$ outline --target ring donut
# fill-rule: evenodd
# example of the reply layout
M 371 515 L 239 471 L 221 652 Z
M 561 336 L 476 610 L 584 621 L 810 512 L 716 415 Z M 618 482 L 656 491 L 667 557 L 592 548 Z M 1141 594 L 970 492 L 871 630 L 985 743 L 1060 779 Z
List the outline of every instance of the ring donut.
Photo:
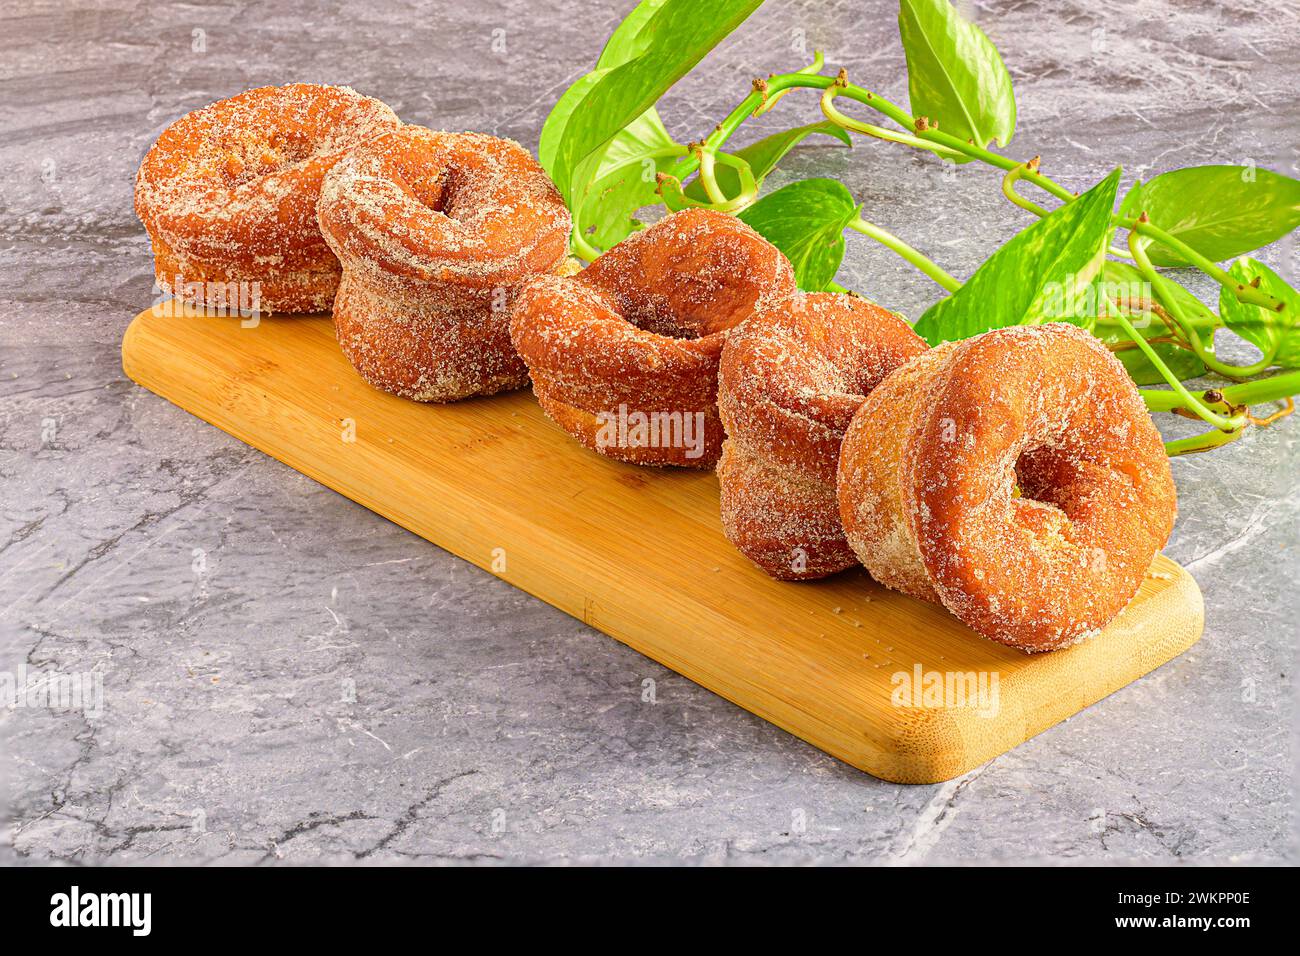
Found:
M 638 464 L 710 468 L 716 463 L 724 436 L 716 406 L 718 362 L 728 330 L 754 312 L 795 293 L 793 270 L 782 253 L 735 217 L 709 210 L 689 209 L 672 215 L 616 245 L 574 278 L 537 277 L 524 285 L 511 313 L 511 332 L 514 345 L 531 371 L 535 393 L 544 412 L 585 446 L 607 456 Z
M 375 387 L 416 401 L 443 402 L 519 388 L 527 382 L 527 370 L 509 340 L 509 307 L 517 285 L 531 275 L 559 270 L 566 261 L 570 218 L 561 196 L 531 155 L 517 143 L 482 134 L 437 132 L 412 125 L 368 141 L 337 165 L 326 179 L 318 207 L 320 229 L 343 265 L 344 276 L 334 310 L 337 337 L 346 356 L 366 381 Z
M 861 403 L 889 373 L 926 349 L 924 341 L 899 317 L 860 298 L 834 293 L 800 294 L 756 314 L 730 333 L 720 359 L 718 405 L 727 436 L 718 467 L 723 528 L 730 542 L 770 576 L 787 581 L 821 578 L 857 563 L 842 531 L 835 482 L 843 434 Z
M 200 305 L 227 305 L 232 284 L 248 283 L 259 310 L 271 312 L 312 312 L 329 310 L 339 282 L 340 265 L 319 233 L 315 210 L 324 175 L 351 147 L 401 124 L 387 105 L 345 87 L 293 84 L 250 90 L 184 116 L 166 128 L 147 153 L 135 179 L 135 208 L 152 241 L 158 287 L 178 298 Z M 247 301 L 251 292 L 241 287 L 238 300 Z
M 1133 598 L 1156 552 L 1166 543 L 1174 522 L 1176 499 L 1169 463 L 1157 432 L 1124 368 L 1095 337 L 1073 325 L 1056 324 L 1002 329 L 926 352 L 888 377 L 867 399 L 853 419 L 843 442 L 837 489 L 847 538 L 864 565 L 881 584 L 942 604 L 972 629 L 995 641 L 1030 651 L 1053 650 L 1095 635 Z

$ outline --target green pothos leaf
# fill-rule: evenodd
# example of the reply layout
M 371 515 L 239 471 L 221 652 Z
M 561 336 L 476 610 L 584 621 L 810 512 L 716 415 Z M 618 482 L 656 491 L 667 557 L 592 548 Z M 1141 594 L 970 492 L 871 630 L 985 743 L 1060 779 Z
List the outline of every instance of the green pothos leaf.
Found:
M 657 203 L 656 174 L 667 169 L 680 150 L 669 136 L 653 107 L 622 130 L 601 150 L 584 160 L 574 178 L 582 184 L 580 197 L 576 199 L 575 228 L 581 230 L 589 243 L 601 250 L 608 249 L 644 226 L 634 215 L 639 208 Z
M 1081 314 L 1076 299 L 1090 288 L 1103 263 L 1120 169 L 1080 196 L 1027 227 L 992 254 L 958 290 L 927 309 L 914 328 L 931 345 L 962 339 L 990 329 L 1055 321 L 1089 322 L 1086 310 Z
M 1300 225 L 1300 181 L 1255 166 L 1207 165 L 1174 170 L 1158 175 L 1145 183 L 1136 182 L 1121 204 L 1121 213 L 1129 218 L 1145 210 L 1153 223 L 1213 261 L 1222 261 L 1259 248 L 1284 236 Z M 1188 265 L 1184 256 L 1153 241 L 1146 249 L 1153 264 L 1161 266 Z
M 1121 201 L 1118 214 L 1126 218 L 1136 217 L 1142 210 L 1143 182 L 1139 179 L 1134 182 Z
M 1251 304 L 1238 301 L 1234 293 L 1225 287 L 1220 294 L 1220 310 L 1224 323 L 1233 331 L 1254 345 L 1276 365 L 1289 368 L 1300 367 L 1300 294 L 1271 268 L 1252 258 L 1244 257 L 1231 264 L 1229 274 L 1244 284 L 1251 284 L 1258 280 L 1261 290 L 1278 298 L 1285 304 L 1282 312 L 1267 310 Z
M 739 214 L 739 218 L 761 234 L 785 254 L 793 266 L 798 287 L 804 291 L 823 291 L 831 284 L 843 258 L 845 246 L 843 231 L 857 216 L 859 207 L 846 187 L 833 179 L 815 178 L 794 182 L 763 197 Z
M 947 0 L 900 0 L 899 27 L 907 63 L 911 113 L 937 121 L 940 129 L 984 148 L 995 139 L 1004 146 L 1012 139 L 1016 120 L 1016 107 L 1010 75 L 992 41 L 976 26 L 963 18 Z
M 605 146 L 622 130 L 653 107 L 657 99 L 759 6 L 762 0 L 642 0 L 611 38 L 595 70 L 578 79 L 561 97 L 545 121 L 539 144 L 539 160 L 574 211 L 587 184 L 577 176 L 585 159 Z

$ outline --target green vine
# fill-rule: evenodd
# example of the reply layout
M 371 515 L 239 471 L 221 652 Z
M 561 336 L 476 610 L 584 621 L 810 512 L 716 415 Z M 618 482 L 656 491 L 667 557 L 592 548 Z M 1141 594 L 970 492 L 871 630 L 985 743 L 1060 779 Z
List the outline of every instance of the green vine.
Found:
M 1166 443 L 1170 455 L 1206 450 L 1236 441 L 1248 427 L 1268 424 L 1291 411 L 1290 397 L 1300 392 L 1300 370 L 1255 379 L 1291 356 L 1300 356 L 1300 339 L 1289 288 L 1263 288 L 1258 274 L 1246 282 L 1217 263 L 1286 234 L 1300 221 L 1300 183 L 1272 173 L 1271 221 L 1243 225 L 1240 235 L 1221 236 L 1208 248 L 1196 247 L 1159 221 L 1183 223 L 1186 208 L 1213 196 L 1216 190 L 1192 183 L 1179 190 L 1160 179 L 1181 174 L 1222 179 L 1229 167 L 1196 167 L 1135 185 L 1118 212 L 1089 220 L 1108 230 L 1096 249 L 1136 268 L 1154 297 L 1119 300 L 1097 292 L 1093 331 L 1109 330 L 1108 345 L 1118 352 L 1134 351 L 1170 390 L 1141 390 L 1142 397 L 1152 412 L 1170 412 L 1209 424 L 1211 432 Z M 931 154 L 943 162 L 976 162 L 1001 171 L 1001 192 L 1012 204 L 1032 214 L 1045 229 L 1080 196 L 1043 173 L 1039 156 L 1023 162 L 990 149 L 993 140 L 1008 141 L 1016 118 L 1008 73 L 989 40 L 941 0 L 901 0 L 900 24 L 911 80 L 928 69 L 942 69 L 943 91 L 935 93 L 935 84 L 910 85 L 912 111 L 850 81 L 844 69 L 828 77 L 820 51 L 805 68 L 754 80 L 749 93 L 699 143 L 661 147 L 633 160 L 666 161 L 656 174 L 656 194 L 669 210 L 700 206 L 739 215 L 764 232 L 762 180 L 780 156 L 756 169 L 740 152 L 726 151 L 730 140 L 750 117 L 769 114 L 795 90 L 814 90 L 827 127 L 845 139 L 852 134 Z M 1261 358 L 1244 366 L 1225 362 L 1215 354 L 1212 324 L 1205 339 L 1184 304 L 1200 304 L 1156 267 L 1153 249 L 1163 263 L 1190 267 L 1212 278 L 1229 298 L 1248 310 L 1257 310 L 1266 333 L 1246 336 L 1261 346 Z M 851 203 L 846 190 L 838 201 L 822 180 L 805 180 L 809 213 L 807 229 L 822 237 L 847 229 L 870 238 L 924 274 L 957 301 L 966 285 L 899 236 L 863 218 L 852 204 L 817 218 L 827 202 Z M 743 5 L 742 20 L 757 0 L 698 0 L 685 12 L 691 0 L 646 0 L 634 15 L 650 21 L 637 36 L 666 57 L 681 40 L 668 34 L 644 36 L 670 7 L 675 17 L 698 16 L 702 28 Z M 817 275 L 820 288 L 848 291 L 830 279 L 842 253 L 842 241 L 812 243 L 794 233 L 787 222 L 768 237 L 828 250 L 835 262 L 805 263 L 807 276 Z M 1185 376 L 1192 356 L 1197 368 L 1242 383 L 1199 395 L 1187 387 L 1165 357 L 1189 354 L 1177 364 Z M 1130 314 L 1160 317 L 1162 335 L 1147 335 L 1130 321 Z M 573 250 L 592 261 L 600 252 L 575 224 Z M 1029 184 L 1060 203 L 1052 210 L 1016 191 L 1019 184 Z M 874 123 L 848 115 L 836 105 L 841 99 L 859 105 L 881 118 Z M 1249 405 L 1282 401 L 1287 404 L 1272 414 L 1256 417 Z M 960 334 L 977 333 L 980 317 L 964 314 Z M 801 195 L 791 193 L 780 197 L 788 219 Z M 1117 229 L 1128 230 L 1128 243 L 1114 244 L 1110 239 Z M 1078 276 L 1096 274 L 1096 258 Z M 1170 192 L 1184 205 L 1170 209 Z M 728 169 L 728 190 L 718 171 Z M 1022 315 L 1012 321 L 1046 321 Z M 1070 236 L 1055 236 L 1064 248 Z M 980 268 L 992 268 L 996 255 Z

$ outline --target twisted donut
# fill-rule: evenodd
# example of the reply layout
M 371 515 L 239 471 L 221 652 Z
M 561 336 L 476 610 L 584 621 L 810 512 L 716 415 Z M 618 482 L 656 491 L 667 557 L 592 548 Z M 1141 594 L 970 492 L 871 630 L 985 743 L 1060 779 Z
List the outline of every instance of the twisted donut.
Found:
M 798 295 L 755 314 L 730 334 L 721 356 L 718 405 L 727 436 L 718 467 L 723 529 L 730 541 L 764 571 L 776 579 L 801 580 L 823 577 L 857 563 L 841 528 L 835 481 L 843 433 L 864 399 L 891 371 L 927 349 L 923 341 L 897 316 L 860 298 L 830 293 Z
M 530 275 L 560 269 L 566 261 L 570 218 L 561 197 L 534 159 L 517 143 L 477 133 L 448 133 L 407 126 L 364 144 L 336 166 L 325 180 L 318 208 L 319 227 L 343 265 L 344 275 L 334 309 L 336 332 L 343 351 L 365 380 L 375 387 L 416 401 L 443 402 L 521 387 L 527 382 L 527 370 L 510 343 L 508 319 L 515 286 Z
M 792 266 L 775 247 L 734 217 L 709 210 L 691 209 L 675 214 L 619 243 L 573 279 L 538 276 L 524 285 L 511 313 L 511 336 L 517 350 L 530 369 L 538 401 L 549 416 L 585 446 L 607 456 L 638 464 L 710 468 L 717 461 L 724 435 L 716 407 L 718 362 L 728 330 L 749 315 L 796 292 Z
M 258 292 L 258 309 L 293 313 L 328 310 L 339 282 L 340 266 L 318 231 L 315 208 L 324 175 L 350 148 L 401 123 L 387 105 L 343 87 L 294 84 L 254 89 L 188 114 L 166 128 L 145 156 L 135 181 L 135 208 L 151 239 L 158 286 L 176 297 L 198 304 L 227 305 L 230 284 L 247 283 Z
M 882 584 L 943 605 L 970 627 L 992 640 L 1030 651 L 1052 650 L 1083 640 L 1103 628 L 1135 594 L 1155 554 L 1166 542 L 1175 518 L 1176 500 L 1169 464 L 1158 434 L 1125 370 L 1096 338 L 1075 326 L 1058 324 L 1001 329 L 926 352 L 888 377 L 865 401 L 846 432 L 838 473 L 838 491 L 846 537 L 867 569 Z

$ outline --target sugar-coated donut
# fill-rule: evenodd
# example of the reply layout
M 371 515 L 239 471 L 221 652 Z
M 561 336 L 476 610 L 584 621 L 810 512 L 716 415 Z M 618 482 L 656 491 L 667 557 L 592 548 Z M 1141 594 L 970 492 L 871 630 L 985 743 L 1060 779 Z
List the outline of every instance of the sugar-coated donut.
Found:
M 519 282 L 531 276 L 564 268 L 571 219 L 560 195 L 532 156 L 517 143 L 482 134 L 437 132 L 409 125 L 357 148 L 327 175 L 318 207 L 320 229 L 343 265 L 344 275 L 334 313 L 337 335 L 343 351 L 365 380 L 375 387 L 417 401 L 444 402 L 522 387 L 529 373 L 509 340 L 509 308 Z
M 718 405 L 727 436 L 718 467 L 723 529 L 730 541 L 771 577 L 786 580 L 814 579 L 845 569 L 857 561 L 842 531 L 835 482 L 843 433 L 864 399 L 889 373 L 926 349 L 924 341 L 899 317 L 863 299 L 835 293 L 800 294 L 756 313 L 730 333 L 720 361 Z
M 269 312 L 311 312 L 329 310 L 339 281 L 340 265 L 321 236 L 314 212 L 324 175 L 351 147 L 401 124 L 387 105 L 345 87 L 293 84 L 250 90 L 184 116 L 166 128 L 146 154 L 135 182 L 135 208 L 152 241 L 158 286 L 174 296 L 201 305 L 229 304 L 233 285 L 247 284 L 235 294 L 243 303 L 255 298 L 258 310 Z
M 997 330 L 926 352 L 890 375 L 863 403 L 845 435 L 838 474 L 839 501 L 847 539 L 868 570 L 881 583 L 921 598 L 940 602 L 971 628 L 990 639 L 1029 651 L 1055 650 L 1094 635 L 1134 596 L 1153 558 L 1171 533 L 1177 502 L 1169 464 L 1159 436 L 1128 374 L 1100 341 L 1075 326 L 1057 323 Z
M 672 215 L 616 245 L 574 278 L 538 277 L 523 285 L 511 315 L 511 335 L 516 348 L 531 371 L 535 395 L 548 415 L 584 445 L 607 456 L 638 464 L 710 468 L 716 463 L 724 437 L 716 406 L 718 362 L 728 330 L 755 311 L 791 296 L 796 290 L 792 268 L 782 253 L 735 217 L 710 210 L 690 209 Z

